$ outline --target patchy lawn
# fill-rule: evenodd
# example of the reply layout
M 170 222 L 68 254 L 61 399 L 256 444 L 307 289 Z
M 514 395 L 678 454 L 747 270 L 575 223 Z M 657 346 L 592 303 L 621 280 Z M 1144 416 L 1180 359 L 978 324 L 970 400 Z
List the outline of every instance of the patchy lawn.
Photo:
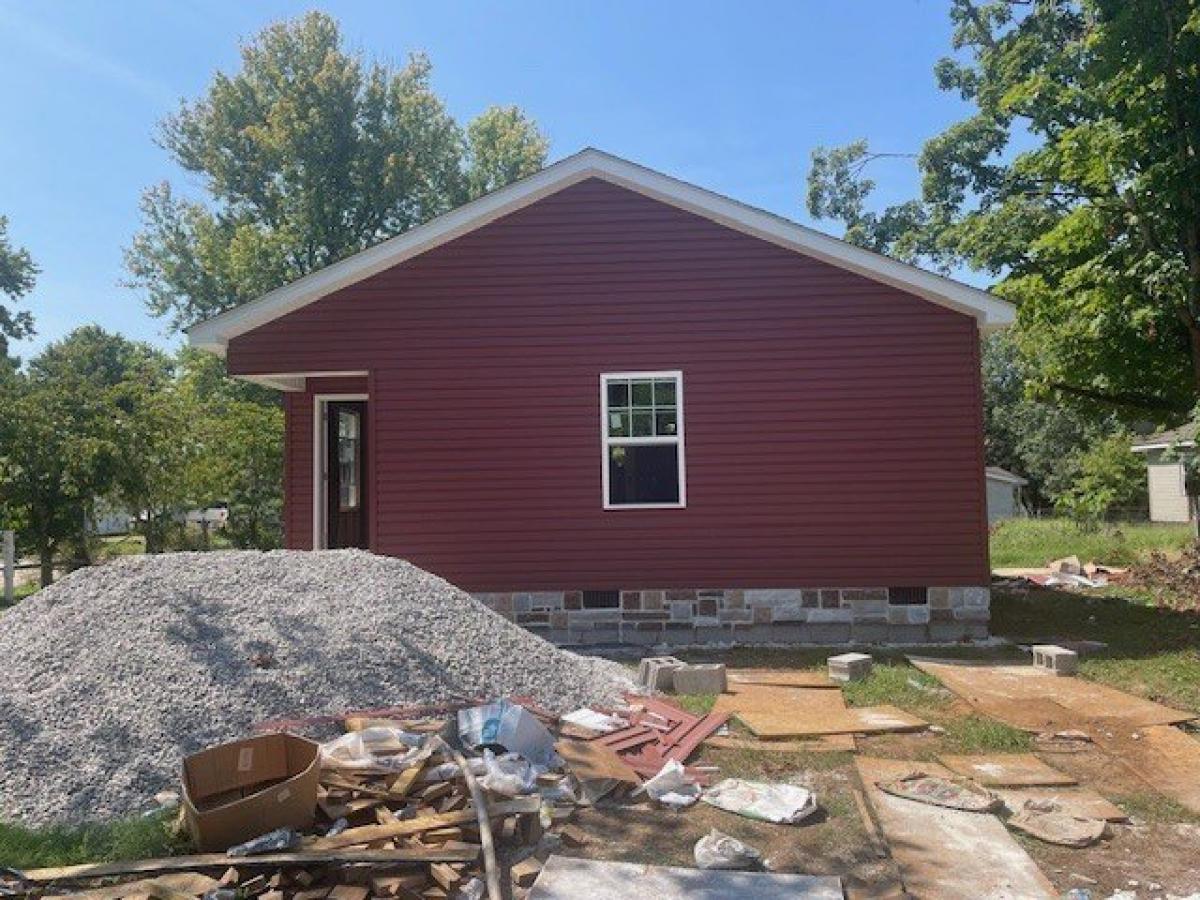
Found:
M 169 817 L 154 815 L 89 826 L 31 829 L 0 823 L 0 865 L 16 868 L 36 868 L 118 860 L 160 857 L 182 852 L 187 848 L 186 839 L 172 837 L 169 831 Z
M 1130 523 L 1105 524 L 1094 528 L 1081 528 L 1071 520 L 1063 518 L 1039 519 L 1018 519 L 1004 520 L 991 528 L 990 535 L 991 564 L 994 568 L 1039 567 L 1054 559 L 1075 555 L 1083 562 L 1094 561 L 1112 565 L 1125 566 L 1147 557 L 1152 550 L 1161 550 L 1171 554 L 1179 552 L 1193 540 L 1191 526 L 1186 524 Z

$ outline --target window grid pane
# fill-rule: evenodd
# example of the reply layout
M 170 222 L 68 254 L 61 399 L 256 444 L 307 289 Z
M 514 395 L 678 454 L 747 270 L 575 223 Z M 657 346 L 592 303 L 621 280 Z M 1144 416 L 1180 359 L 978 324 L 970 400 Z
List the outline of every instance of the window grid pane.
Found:
M 605 464 L 608 486 L 606 506 L 678 504 L 682 497 L 678 391 L 677 378 L 648 376 L 637 378 L 604 378 L 607 419 L 605 436 L 607 445 Z M 663 442 L 641 443 L 645 439 L 661 438 Z

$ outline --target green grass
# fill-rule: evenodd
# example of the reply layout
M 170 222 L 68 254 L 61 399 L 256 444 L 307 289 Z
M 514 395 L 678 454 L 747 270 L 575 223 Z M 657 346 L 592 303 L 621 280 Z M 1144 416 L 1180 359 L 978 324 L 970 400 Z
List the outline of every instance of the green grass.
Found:
M 1023 567 L 1040 567 L 1054 559 L 1075 555 L 1083 562 L 1093 561 L 1120 566 L 1129 565 L 1145 557 L 1153 550 L 1162 550 L 1170 553 L 1179 552 L 1193 540 L 1191 526 L 1184 524 L 1126 523 L 1100 525 L 1094 529 L 1083 529 L 1068 519 L 1018 519 L 1004 520 L 992 528 L 990 540 L 991 565 L 996 568 Z
M 77 827 L 57 827 L 41 829 L 31 829 L 0 823 L 0 865 L 21 869 L 68 865 L 83 863 L 159 857 L 181 852 L 186 848 L 185 839 L 172 837 L 168 829 L 169 816 L 157 815 L 119 820 L 115 822 Z
M 1141 591 L 1113 587 L 1101 595 L 1033 588 L 1024 597 L 996 592 L 992 602 L 992 632 L 1013 639 L 1095 640 L 1107 643 L 1107 648 L 1082 658 L 1079 670 L 1084 677 L 1176 707 L 1200 713 L 1200 613 L 1150 605 Z
M 1004 723 L 982 716 L 973 714 L 944 719 L 939 725 L 944 729 L 941 751 L 962 754 L 1028 752 L 1032 746 L 1031 735 Z

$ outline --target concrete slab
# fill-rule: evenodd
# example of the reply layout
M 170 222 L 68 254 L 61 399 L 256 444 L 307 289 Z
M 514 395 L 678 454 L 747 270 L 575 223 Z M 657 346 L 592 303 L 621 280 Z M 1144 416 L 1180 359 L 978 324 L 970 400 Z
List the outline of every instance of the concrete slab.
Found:
M 528 895 L 528 900 L 631 900 L 635 898 L 653 898 L 657 900 L 727 900 L 731 898 L 754 898 L 758 900 L 843 900 L 841 878 L 833 876 L 820 876 L 708 870 L 550 856 Z

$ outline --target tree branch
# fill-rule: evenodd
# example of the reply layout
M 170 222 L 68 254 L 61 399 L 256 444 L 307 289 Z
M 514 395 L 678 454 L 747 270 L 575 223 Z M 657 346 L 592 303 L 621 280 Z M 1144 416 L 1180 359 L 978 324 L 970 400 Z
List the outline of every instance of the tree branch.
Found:
M 1106 392 L 1080 386 L 1057 382 L 1051 382 L 1046 386 L 1050 389 L 1065 394 L 1102 403 L 1138 408 L 1148 411 L 1166 412 L 1178 414 L 1188 413 L 1188 407 L 1171 403 L 1160 397 L 1134 392 Z

